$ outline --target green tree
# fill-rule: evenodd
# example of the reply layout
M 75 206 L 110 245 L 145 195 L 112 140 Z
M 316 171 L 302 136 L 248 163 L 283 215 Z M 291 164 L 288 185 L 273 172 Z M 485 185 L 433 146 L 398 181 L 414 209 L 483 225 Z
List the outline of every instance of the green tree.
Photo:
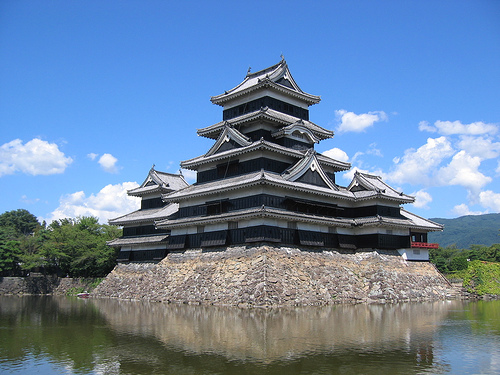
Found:
M 8 211 L 0 215 L 0 275 L 18 275 L 22 273 L 23 257 L 30 252 L 28 244 L 33 243 L 33 235 L 40 229 L 40 225 L 36 217 L 24 209 Z
M 11 227 L 0 227 L 0 274 L 5 276 L 8 275 L 13 275 L 19 272 L 20 268 L 19 264 L 21 252 L 15 229 Z
M 450 259 L 450 263 L 449 267 L 450 271 L 458 271 L 467 269 L 468 265 L 468 262 L 466 257 L 462 256 L 458 256 Z
M 95 277 L 104 276 L 111 271 L 115 264 L 116 255 L 115 250 L 106 245 L 106 241 L 110 240 L 119 236 L 121 232 L 118 228 L 99 224 L 98 219 L 94 217 L 81 217 L 74 219 L 65 219 L 54 221 L 48 226 L 48 238 L 44 242 L 40 252 L 50 269 L 57 269 L 64 274 L 75 277 Z
M 0 215 L 0 227 L 13 227 L 18 234 L 27 235 L 31 234 L 40 227 L 40 224 L 35 216 L 28 211 L 24 209 L 17 209 L 19 210 L 8 211 Z

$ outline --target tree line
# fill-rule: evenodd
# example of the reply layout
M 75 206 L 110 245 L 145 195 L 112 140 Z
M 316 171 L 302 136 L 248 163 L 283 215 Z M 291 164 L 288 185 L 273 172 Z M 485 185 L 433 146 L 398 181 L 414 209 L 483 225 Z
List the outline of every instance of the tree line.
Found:
M 438 269 L 443 273 L 447 274 L 463 270 L 466 270 L 471 262 L 476 260 L 490 262 L 500 262 L 500 244 L 494 244 L 490 246 L 478 245 L 472 245 L 467 249 L 460 249 L 455 246 L 451 246 L 437 249 L 431 249 L 429 256 L 431 262 L 435 264 Z
M 108 274 L 116 264 L 116 249 L 107 246 L 106 242 L 121 236 L 122 230 L 115 226 L 99 224 L 98 218 L 92 216 L 55 220 L 50 224 L 40 223 L 35 216 L 25 209 L 8 211 L 0 215 L 0 276 L 24 276 L 31 272 L 41 272 L 47 274 L 56 274 L 60 276 L 81 277 L 102 277 Z

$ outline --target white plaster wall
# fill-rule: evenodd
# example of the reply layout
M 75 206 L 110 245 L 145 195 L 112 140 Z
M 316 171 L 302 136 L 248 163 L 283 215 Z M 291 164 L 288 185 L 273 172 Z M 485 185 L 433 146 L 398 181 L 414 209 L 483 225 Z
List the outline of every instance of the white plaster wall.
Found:
M 155 244 L 157 245 L 135 245 L 123 246 L 121 247 L 121 251 L 132 251 L 149 250 L 166 249 L 166 245 L 161 245 Z
M 419 249 L 415 248 L 411 249 L 412 248 L 408 249 L 400 249 L 398 250 L 399 254 L 405 259 L 410 260 L 429 261 L 429 253 L 428 249 Z

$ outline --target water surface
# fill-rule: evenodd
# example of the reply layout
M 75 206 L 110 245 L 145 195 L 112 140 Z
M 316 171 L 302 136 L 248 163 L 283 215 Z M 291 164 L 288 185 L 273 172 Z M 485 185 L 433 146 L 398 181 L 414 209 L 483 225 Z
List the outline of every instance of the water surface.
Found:
M 67 297 L 5 297 L 0 297 L 0 373 L 79 374 L 390 374 L 500 374 L 500 301 L 444 301 L 428 303 L 408 303 L 388 305 L 340 305 L 327 307 L 272 309 L 245 309 L 204 306 L 168 305 L 157 303 L 123 301 L 108 299 L 79 299 Z

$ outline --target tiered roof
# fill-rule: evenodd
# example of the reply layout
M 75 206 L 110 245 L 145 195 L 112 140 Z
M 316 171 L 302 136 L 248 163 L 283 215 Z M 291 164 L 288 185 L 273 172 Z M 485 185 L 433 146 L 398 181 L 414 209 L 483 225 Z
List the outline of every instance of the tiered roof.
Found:
M 179 202 L 196 197 L 209 196 L 213 194 L 243 189 L 258 185 L 265 185 L 284 188 L 288 190 L 331 198 L 339 199 L 356 202 L 368 199 L 378 199 L 390 201 L 398 203 L 410 203 L 414 201 L 413 197 L 398 192 L 383 183 L 388 189 L 382 189 L 375 187 L 368 189 L 354 191 L 350 189 L 333 184 L 332 186 L 324 187 L 298 181 L 298 173 L 294 174 L 295 180 L 287 179 L 288 173 L 282 175 L 262 170 L 260 171 L 224 179 L 196 185 L 191 185 L 184 189 L 164 195 L 163 200 L 167 202 Z M 362 178 L 366 175 L 358 172 L 358 178 Z M 310 163 L 308 168 L 312 169 L 314 163 Z M 303 168 L 302 173 L 307 172 Z M 314 160 L 311 156 L 310 160 Z
M 213 139 L 217 139 L 224 128 L 228 125 L 238 128 L 245 126 L 245 124 L 252 123 L 257 120 L 269 122 L 277 128 L 276 135 L 277 136 L 283 131 L 295 124 L 307 129 L 316 137 L 320 140 L 328 139 L 333 137 L 333 131 L 328 130 L 310 121 L 301 119 L 291 115 L 283 113 L 267 107 L 264 107 L 259 110 L 248 113 L 228 120 L 222 121 L 210 126 L 197 130 L 197 135 Z
M 128 191 L 128 195 L 145 198 L 154 197 L 161 197 L 162 194 L 166 194 L 189 186 L 182 175 L 172 174 L 155 170 L 153 166 L 150 170 L 147 177 L 139 187 Z M 140 209 L 122 216 L 109 220 L 109 224 L 120 226 L 130 226 L 153 225 L 155 221 L 163 220 L 176 213 L 178 210 L 179 205 L 175 203 L 171 203 L 161 207 L 150 208 L 146 209 Z M 164 233 L 118 238 L 107 243 L 109 246 L 116 247 L 139 245 L 149 245 L 163 243 L 167 240 L 168 235 Z
M 181 189 L 186 187 L 189 185 L 181 174 L 180 175 L 163 172 L 155 170 L 153 165 L 149 172 L 147 178 L 143 182 L 138 188 L 132 189 L 127 192 L 128 195 L 141 197 L 142 196 L 149 195 L 157 193 L 165 193 Z
M 178 211 L 178 204 L 173 203 L 166 206 L 162 207 L 147 209 L 141 209 L 119 217 L 109 220 L 109 224 L 122 226 L 125 225 L 138 225 L 146 223 L 152 223 L 156 220 L 160 220 L 168 217 Z
M 346 187 L 336 185 L 333 173 L 351 169 L 350 163 L 332 159 L 315 151 L 314 143 L 333 137 L 333 132 L 323 128 L 304 118 L 299 118 L 268 107 L 257 110 L 239 115 L 198 130 L 197 134 L 216 141 L 206 154 L 181 162 L 181 167 L 186 169 L 207 171 L 225 161 L 235 161 L 243 155 L 258 155 L 268 157 L 280 155 L 279 160 L 288 160 L 289 167 L 280 173 L 262 169 L 238 175 L 230 175 L 220 179 L 208 180 L 171 192 L 163 193 L 162 198 L 166 202 L 189 205 L 189 200 L 203 197 L 207 199 L 226 196 L 231 192 L 240 191 L 233 196 L 247 196 L 258 187 L 270 187 L 269 191 L 277 192 L 286 199 L 299 200 L 307 194 L 315 201 L 306 204 L 329 205 L 335 206 L 340 201 L 344 202 L 342 209 L 373 207 L 380 204 L 393 209 L 402 204 L 414 202 L 414 198 L 389 186 L 378 176 L 356 171 L 351 183 Z M 394 210 L 388 216 L 374 215 L 363 217 L 337 217 L 301 212 L 293 212 L 285 209 L 262 206 L 204 216 L 193 216 L 177 218 L 170 217 L 157 221 L 156 226 L 169 229 L 257 218 L 272 218 L 284 221 L 296 221 L 336 227 L 350 228 L 362 226 L 368 227 L 411 228 L 427 231 L 441 230 L 442 226 L 401 209 L 401 215 L 394 214 Z M 255 101 L 273 92 L 281 100 L 293 98 L 290 102 L 305 108 L 320 101 L 319 97 L 303 92 L 292 77 L 284 58 L 277 64 L 254 73 L 248 73 L 243 82 L 222 94 L 211 98 L 212 102 L 230 110 L 245 106 L 248 101 Z M 231 113 L 229 117 L 238 113 L 239 109 Z
M 221 94 L 211 98 L 212 103 L 224 106 L 227 103 L 239 97 L 250 94 L 258 90 L 267 89 L 285 94 L 303 101 L 309 105 L 320 103 L 320 97 L 306 93 L 300 89 L 293 78 L 283 57 L 282 60 L 277 64 L 254 73 L 248 72 L 244 80 L 237 86 Z
M 304 158 L 306 151 L 293 149 L 260 139 L 259 141 L 254 142 L 249 145 L 217 153 L 208 154 L 184 161 L 181 162 L 181 167 L 186 169 L 197 170 L 200 165 L 208 164 L 229 158 L 231 158 L 256 151 L 265 150 L 288 156 L 291 156 L 300 159 Z M 321 164 L 332 168 L 336 171 L 340 171 L 349 170 L 351 166 L 350 163 L 344 162 L 330 158 L 321 154 L 316 154 L 316 157 Z

